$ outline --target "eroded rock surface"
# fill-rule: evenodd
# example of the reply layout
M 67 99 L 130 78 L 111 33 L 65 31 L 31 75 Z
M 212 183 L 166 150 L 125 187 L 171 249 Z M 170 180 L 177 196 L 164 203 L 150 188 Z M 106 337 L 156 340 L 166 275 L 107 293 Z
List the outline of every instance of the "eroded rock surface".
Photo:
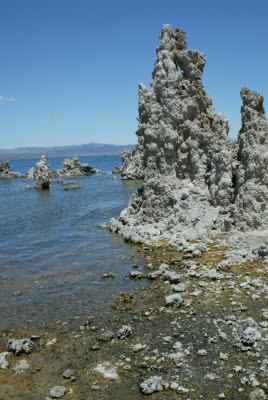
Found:
M 24 353 L 28 354 L 29 353 L 33 350 L 34 346 L 34 343 L 28 339 L 15 339 L 13 338 L 8 341 L 8 350 L 16 354 L 17 355 Z
M 34 188 L 39 190 L 48 189 L 49 189 L 49 164 L 46 156 L 42 154 L 40 161 L 36 164 L 36 168 L 34 172 L 34 178 L 36 181 Z M 31 170 L 26 174 L 31 174 Z
M 0 179 L 11 179 L 20 177 L 22 175 L 18 172 L 14 172 L 11 167 L 10 167 L 8 158 L 6 156 L 3 161 L 0 164 Z
M 111 230 L 120 233 L 128 240 L 139 242 L 151 241 L 160 237 L 176 241 L 200 238 L 213 234 L 231 231 L 236 228 L 243 230 L 267 225 L 268 219 L 266 208 L 268 192 L 267 151 L 267 125 L 263 108 L 263 97 L 245 88 L 240 92 L 243 101 L 242 114 L 242 127 L 236 143 L 232 143 L 228 135 L 229 121 L 221 114 L 215 113 L 212 100 L 203 87 L 202 74 L 206 61 L 205 54 L 195 50 L 187 50 L 184 31 L 178 27 L 173 31 L 170 25 L 164 25 L 162 31 L 156 57 L 150 91 L 143 84 L 139 84 L 139 113 L 138 144 L 132 153 L 123 151 L 122 179 L 144 178 L 143 186 L 133 195 L 127 208 L 121 212 L 119 221 L 112 219 L 110 225 Z
M 242 118 L 242 127 L 239 133 L 237 142 L 238 144 L 238 152 L 237 156 L 238 166 L 237 171 L 235 171 L 235 213 L 234 218 L 238 228 L 245 231 L 248 227 L 254 229 L 258 228 L 263 225 L 263 221 L 267 223 L 268 217 L 268 169 L 268 128 L 263 106 L 264 97 L 259 94 L 244 87 L 241 89 L 241 96 L 243 103 L 241 110 Z
M 63 161 L 62 168 L 58 170 L 51 172 L 51 176 L 54 177 L 63 177 L 68 178 L 77 177 L 81 176 L 95 174 L 93 173 L 99 172 L 88 164 L 79 162 L 78 156 L 77 158 L 76 156 L 71 159 L 68 159 L 68 158 Z

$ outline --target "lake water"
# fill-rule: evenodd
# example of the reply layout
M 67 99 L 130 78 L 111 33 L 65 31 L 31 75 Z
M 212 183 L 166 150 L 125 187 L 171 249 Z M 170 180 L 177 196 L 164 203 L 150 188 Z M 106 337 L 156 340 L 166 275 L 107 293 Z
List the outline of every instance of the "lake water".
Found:
M 137 258 L 143 266 L 143 259 L 136 246 L 125 243 L 120 237 L 96 226 L 103 222 L 109 222 L 111 217 L 118 217 L 121 211 L 127 204 L 131 195 L 137 189 L 138 183 L 112 179 L 112 167 L 121 164 L 120 156 L 98 156 L 94 157 L 82 157 L 78 159 L 108 174 L 99 174 L 75 179 L 81 190 L 63 190 L 64 186 L 52 183 L 50 190 L 38 191 L 34 189 L 26 190 L 24 185 L 29 184 L 33 187 L 33 182 L 22 178 L 11 180 L 0 180 L 0 197 L 1 201 L 0 216 L 0 330 L 10 329 L 25 323 L 37 324 L 42 320 L 43 322 L 70 319 L 80 313 L 108 312 L 111 296 L 117 296 L 120 291 L 132 291 L 138 284 L 125 277 L 133 263 L 132 259 Z M 12 170 L 24 173 L 39 160 L 10 160 Z M 48 159 L 52 170 L 60 168 L 64 158 Z M 106 272 L 115 273 L 115 279 L 102 280 L 101 275 Z M 17 297 L 12 294 L 19 290 L 22 294 Z

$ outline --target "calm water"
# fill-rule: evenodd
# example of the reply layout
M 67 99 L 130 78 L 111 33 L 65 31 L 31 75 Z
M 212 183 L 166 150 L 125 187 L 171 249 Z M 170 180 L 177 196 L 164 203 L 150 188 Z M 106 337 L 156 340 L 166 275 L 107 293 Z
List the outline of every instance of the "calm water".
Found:
M 109 221 L 111 217 L 118 217 L 120 212 L 127 204 L 131 195 L 137 189 L 137 184 L 124 182 L 120 180 L 113 181 L 111 171 L 114 166 L 122 164 L 119 156 L 79 157 L 80 161 L 86 162 L 108 174 L 104 175 L 99 174 L 74 179 L 83 189 L 76 191 L 65 191 L 62 185 L 53 184 L 48 191 L 25 190 L 25 185 L 29 183 L 32 187 L 34 183 L 25 179 L 0 180 L 0 197 L 1 201 L 0 216 L 0 330 L 14 327 L 29 320 L 34 324 L 42 321 L 73 318 L 77 314 L 83 312 L 99 312 L 107 309 L 111 296 L 116 296 L 120 290 L 132 290 L 137 284 L 127 279 L 126 275 L 133 263 L 129 258 L 138 257 L 142 266 L 143 262 L 136 246 L 126 244 L 122 239 L 106 230 L 98 229 L 97 224 Z M 39 160 L 12 160 L 10 164 L 14 171 L 25 172 Z M 48 159 L 52 170 L 60 168 L 63 158 Z M 101 275 L 106 272 L 115 273 L 115 279 L 102 280 Z M 13 296 L 14 291 L 21 291 L 21 296 L 17 297 Z

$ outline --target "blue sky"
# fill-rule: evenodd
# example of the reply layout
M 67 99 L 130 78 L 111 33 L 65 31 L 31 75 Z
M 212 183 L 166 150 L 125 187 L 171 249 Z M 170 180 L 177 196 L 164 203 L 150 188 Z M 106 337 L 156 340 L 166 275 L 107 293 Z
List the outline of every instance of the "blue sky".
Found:
M 213 98 L 217 112 L 225 113 L 231 124 L 230 136 L 234 138 L 240 127 L 241 87 L 246 86 L 261 93 L 265 98 L 265 106 L 268 100 L 268 0 L 262 0 L 223 0 L 193 0 L 188 2 L 177 0 L 94 1 L 84 0 L 1 0 L 0 31 L 0 52 L 1 56 L 0 71 L 1 80 L 0 91 L 0 148 L 11 148 L 21 146 L 47 146 L 80 144 L 92 142 L 119 144 L 136 143 L 138 92 L 138 82 L 143 82 L 149 88 L 154 59 L 162 24 L 170 23 L 173 28 L 182 27 L 186 32 L 188 47 L 202 51 L 206 54 L 207 62 L 204 72 L 204 86 Z

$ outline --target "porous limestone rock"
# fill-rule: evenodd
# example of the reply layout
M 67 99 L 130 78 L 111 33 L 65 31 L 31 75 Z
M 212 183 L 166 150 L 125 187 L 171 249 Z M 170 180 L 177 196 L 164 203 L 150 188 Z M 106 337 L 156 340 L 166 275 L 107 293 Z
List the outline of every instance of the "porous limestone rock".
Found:
M 30 353 L 33 349 L 34 347 L 34 343 L 27 338 L 25 339 L 15 339 L 13 338 L 8 341 L 8 350 L 16 354 L 16 355 L 20 355 L 22 353 L 26 353 L 26 354 Z
M 117 338 L 122 339 L 124 339 L 132 335 L 132 330 L 131 326 L 127 325 L 123 325 L 119 330 L 117 333 Z
M 27 170 L 29 171 L 22 176 L 30 180 L 34 180 L 35 178 L 35 169 L 33 166 L 31 169 L 30 167 L 30 170 Z
M 259 94 L 244 87 L 241 90 L 241 96 L 243 103 L 241 110 L 242 120 L 242 127 L 239 132 L 237 141 L 238 145 L 237 161 L 238 163 L 237 169 L 234 173 L 235 181 L 235 207 L 234 218 L 236 226 L 241 230 L 245 230 L 249 228 L 254 229 L 261 227 L 268 221 L 268 126 L 265 116 L 263 104 L 264 98 Z
M 3 352 L 1 353 L 0 354 L 0 369 L 7 369 L 9 367 L 9 363 L 6 359 L 6 355 L 7 356 L 10 354 L 7 352 Z
M 170 25 L 164 25 L 162 31 L 156 57 L 150 91 L 143 84 L 139 84 L 139 111 L 138 144 L 132 153 L 124 150 L 123 155 L 122 179 L 144 178 L 143 184 L 132 197 L 127 208 L 121 212 L 119 220 L 111 219 L 110 229 L 124 236 L 126 240 L 137 242 L 152 242 L 159 238 L 169 239 L 174 243 L 187 239 L 191 240 L 225 232 L 268 227 L 268 129 L 264 113 L 262 96 L 245 88 L 241 89 L 242 105 L 242 126 L 236 142 L 232 143 L 228 135 L 229 121 L 221 114 L 215 113 L 212 100 L 203 87 L 202 74 L 206 61 L 205 54 L 195 50 L 187 50 L 184 31 L 179 27 L 173 31 Z
M 163 380 L 161 376 L 153 376 L 151 377 L 140 384 L 140 388 L 142 393 L 147 394 L 145 395 L 151 394 L 155 392 L 158 392 L 163 390 L 163 384 L 164 386 Z
M 121 174 L 122 179 L 125 180 L 133 180 L 138 179 L 136 180 L 142 179 L 144 178 L 143 157 L 143 148 L 142 144 L 138 142 L 137 146 L 134 148 L 132 152 L 131 152 L 127 149 L 125 149 L 120 153 L 122 161 Z
M 211 97 L 206 92 L 202 83 L 202 72 L 206 62 L 205 54 L 195 50 L 187 50 L 184 31 L 179 28 L 173 31 L 170 25 L 163 25 L 150 88 L 149 92 L 143 84 L 139 84 L 139 113 L 138 146 L 130 157 L 142 160 L 137 164 L 142 165 L 144 180 L 143 186 L 132 197 L 128 207 L 121 213 L 119 221 L 113 219 L 110 225 L 112 230 L 122 234 L 128 239 L 139 242 L 149 240 L 153 236 L 175 238 L 182 235 L 192 239 L 207 234 L 209 230 L 228 229 L 230 225 L 229 206 L 232 197 L 231 142 L 228 136 L 229 122 L 223 115 L 215 113 Z M 135 169 L 130 162 L 127 167 L 123 165 L 122 178 L 128 176 L 124 171 Z
M 18 172 L 13 172 L 13 171 L 9 164 L 9 160 L 6 156 L 2 162 L 0 162 L 0 179 L 11 179 L 20 177 L 22 175 Z
M 50 175 L 52 177 L 63 177 L 68 178 L 94 174 L 94 173 L 99 172 L 88 164 L 79 162 L 78 156 L 77 158 L 76 156 L 71 159 L 64 159 L 61 169 L 51 172 Z
M 34 178 L 36 181 L 34 188 L 39 190 L 48 189 L 49 189 L 49 164 L 46 155 L 42 155 L 40 161 L 36 164 L 36 168 L 34 172 Z M 31 169 L 30 171 L 26 174 L 30 173 Z

